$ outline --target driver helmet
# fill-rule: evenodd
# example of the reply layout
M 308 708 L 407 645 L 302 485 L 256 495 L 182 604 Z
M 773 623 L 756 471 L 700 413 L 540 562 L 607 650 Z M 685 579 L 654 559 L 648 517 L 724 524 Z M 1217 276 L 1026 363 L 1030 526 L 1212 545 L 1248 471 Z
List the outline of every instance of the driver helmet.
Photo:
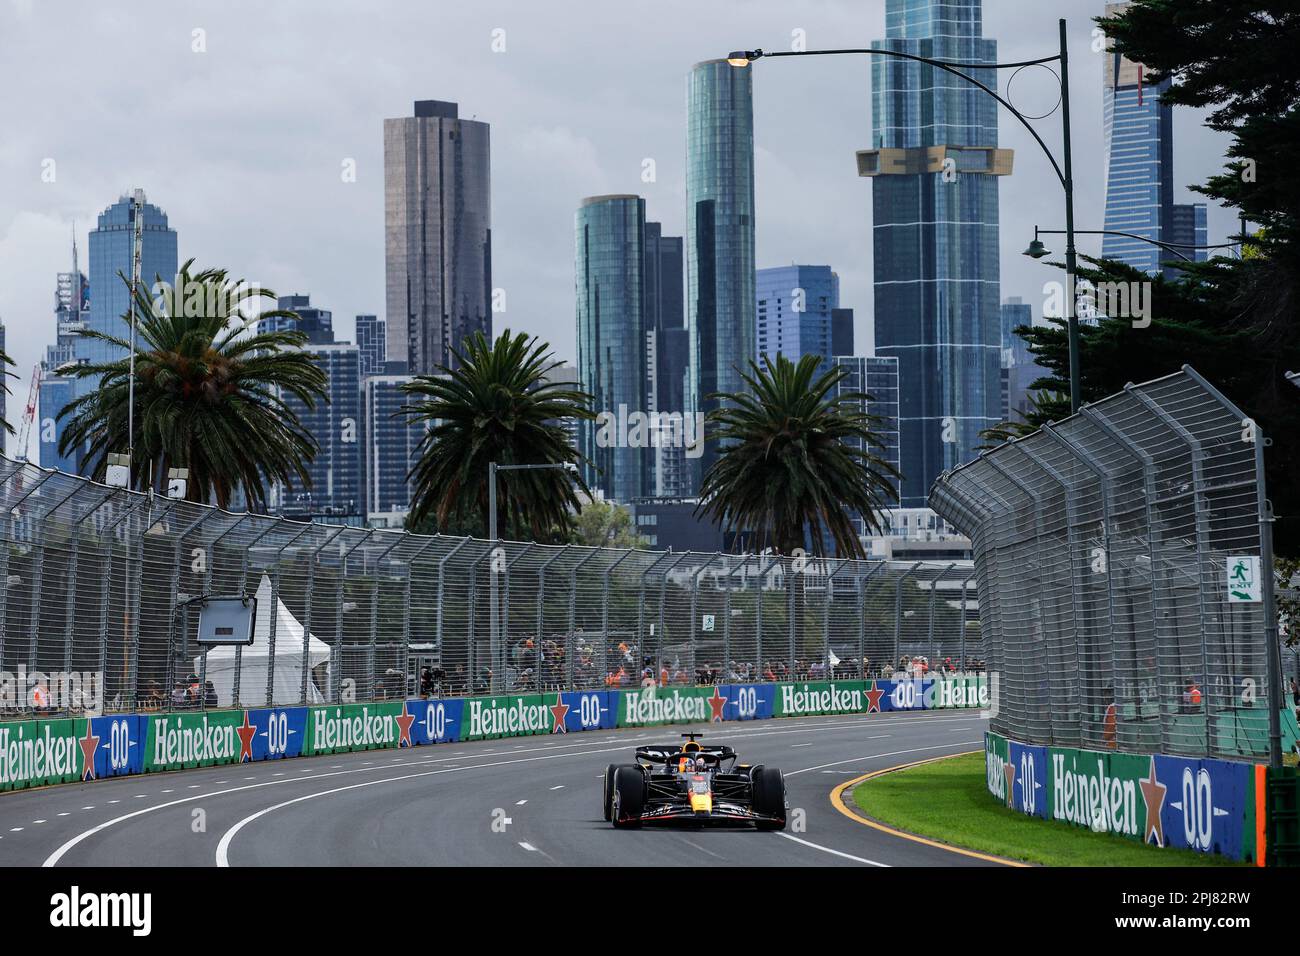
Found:
M 700 756 L 695 759 L 695 768 L 696 772 L 704 772 L 708 768 L 704 757 Z

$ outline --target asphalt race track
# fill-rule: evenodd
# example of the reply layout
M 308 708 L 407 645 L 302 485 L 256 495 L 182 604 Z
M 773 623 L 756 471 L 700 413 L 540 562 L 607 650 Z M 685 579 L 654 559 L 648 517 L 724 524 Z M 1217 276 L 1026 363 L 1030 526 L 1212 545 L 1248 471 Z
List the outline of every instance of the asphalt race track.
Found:
M 284 866 L 462 866 L 645 865 L 956 866 L 992 864 L 878 831 L 844 816 L 828 799 L 834 785 L 875 769 L 981 747 L 986 724 L 976 712 L 933 711 L 602 731 L 308 757 L 127 777 L 0 794 L 0 864 L 8 866 Z M 785 772 L 792 814 L 804 810 L 804 830 L 761 834 L 750 830 L 649 828 L 617 832 L 601 818 L 600 776 L 608 762 L 629 762 L 636 743 L 677 740 L 688 728 L 705 732 L 704 740 L 733 745 L 744 762 L 778 766 Z

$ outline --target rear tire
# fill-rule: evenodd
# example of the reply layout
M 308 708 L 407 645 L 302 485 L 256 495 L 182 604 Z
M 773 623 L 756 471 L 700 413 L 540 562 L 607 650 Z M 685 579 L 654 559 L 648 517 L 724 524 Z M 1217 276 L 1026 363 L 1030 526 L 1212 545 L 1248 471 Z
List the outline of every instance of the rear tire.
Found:
M 641 816 L 645 801 L 646 783 L 644 774 L 639 766 L 624 765 L 616 768 L 614 777 L 613 796 L 611 811 L 611 822 L 615 828 L 635 828 L 640 826 Z
M 613 764 L 608 764 L 605 770 L 602 786 L 603 792 L 603 819 L 610 822 L 612 815 L 612 807 L 614 788 L 614 780 L 617 767 Z
M 779 769 L 771 767 L 760 767 L 755 769 L 752 778 L 753 806 L 755 811 L 776 819 L 756 821 L 756 829 L 763 831 L 780 831 L 785 829 L 787 808 L 786 789 L 783 774 Z

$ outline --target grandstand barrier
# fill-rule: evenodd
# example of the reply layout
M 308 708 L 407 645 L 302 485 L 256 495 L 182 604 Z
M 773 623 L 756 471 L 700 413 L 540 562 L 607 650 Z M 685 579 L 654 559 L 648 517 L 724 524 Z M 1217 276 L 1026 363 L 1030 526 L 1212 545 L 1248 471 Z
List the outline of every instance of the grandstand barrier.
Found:
M 420 698 L 359 703 L 224 710 L 202 710 L 37 719 L 0 723 L 0 791 L 97 780 L 116 776 L 296 757 L 499 738 L 700 722 L 726 722 L 784 717 L 987 706 L 988 686 L 985 675 L 956 677 L 840 682 L 835 681 L 640 688 L 460 698 Z

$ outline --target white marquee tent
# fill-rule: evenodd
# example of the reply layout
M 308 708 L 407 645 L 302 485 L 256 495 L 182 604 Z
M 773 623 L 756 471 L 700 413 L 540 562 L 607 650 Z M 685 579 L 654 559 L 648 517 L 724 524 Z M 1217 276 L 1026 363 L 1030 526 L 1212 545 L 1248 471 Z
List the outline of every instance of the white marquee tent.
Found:
M 274 705 L 295 705 L 301 701 L 304 643 L 310 646 L 310 668 L 314 669 L 329 662 L 331 655 L 330 647 L 314 636 L 306 635 L 304 627 L 278 598 L 275 602 L 275 659 L 271 674 Z M 266 700 L 272 613 L 272 590 L 269 576 L 263 575 L 256 594 L 257 604 L 252 645 L 243 646 L 240 656 L 240 699 L 246 705 L 262 705 Z M 225 645 L 211 648 L 207 655 L 206 678 L 215 688 L 219 707 L 232 705 L 236 667 L 236 647 Z M 307 688 L 307 703 L 321 703 L 324 699 L 309 672 Z M 202 673 L 202 656 L 194 658 L 195 674 Z

